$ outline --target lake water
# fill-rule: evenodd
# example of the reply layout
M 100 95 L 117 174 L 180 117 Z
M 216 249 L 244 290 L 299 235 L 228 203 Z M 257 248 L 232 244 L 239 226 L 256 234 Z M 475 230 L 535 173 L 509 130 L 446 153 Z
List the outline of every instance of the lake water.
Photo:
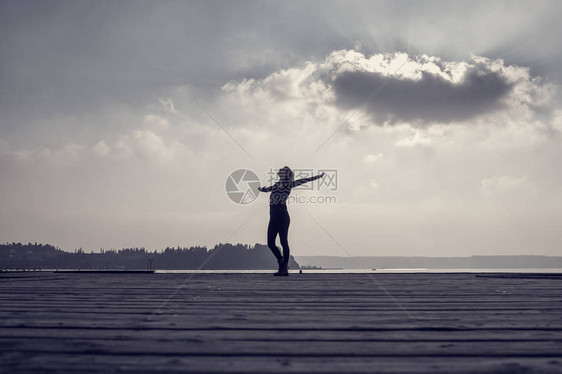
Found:
M 562 273 L 562 268 L 530 268 L 508 269 L 438 269 L 416 268 L 410 269 L 378 269 L 374 270 L 370 269 L 305 269 L 301 271 L 306 274 L 325 273 L 367 273 L 371 274 L 382 273 Z M 193 273 L 209 274 L 224 273 L 271 273 L 276 270 L 270 270 L 156 270 L 156 273 L 184 273 L 188 274 Z M 298 273 L 300 270 L 290 270 L 290 273 Z

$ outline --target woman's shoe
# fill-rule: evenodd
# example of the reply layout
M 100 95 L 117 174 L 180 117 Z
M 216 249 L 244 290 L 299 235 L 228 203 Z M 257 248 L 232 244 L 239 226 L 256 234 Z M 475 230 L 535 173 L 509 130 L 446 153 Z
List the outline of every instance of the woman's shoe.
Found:
M 286 264 L 280 264 L 280 265 L 279 269 L 277 273 L 274 273 L 274 276 L 287 276 L 289 275 L 288 270 L 288 265 Z

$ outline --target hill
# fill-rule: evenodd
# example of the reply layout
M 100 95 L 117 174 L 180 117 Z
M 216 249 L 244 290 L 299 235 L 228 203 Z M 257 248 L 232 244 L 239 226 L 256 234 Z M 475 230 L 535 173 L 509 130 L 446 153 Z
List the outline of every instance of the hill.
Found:
M 156 251 L 151 252 L 143 248 L 128 248 L 117 250 L 102 250 L 98 253 L 93 252 L 87 253 L 81 249 L 77 249 L 73 252 L 67 252 L 51 245 L 36 244 L 7 243 L 0 245 L 0 268 L 6 269 L 23 268 L 66 269 L 108 268 L 115 269 L 142 269 L 146 267 L 149 260 L 154 260 L 156 269 L 167 270 L 191 270 L 201 268 L 211 270 L 249 270 L 272 269 L 277 268 L 277 263 L 268 247 L 262 244 L 249 245 L 239 244 L 221 243 L 209 250 L 205 247 L 173 248 L 169 247 L 160 252 Z M 293 269 L 298 269 L 299 265 L 291 255 L 289 266 Z

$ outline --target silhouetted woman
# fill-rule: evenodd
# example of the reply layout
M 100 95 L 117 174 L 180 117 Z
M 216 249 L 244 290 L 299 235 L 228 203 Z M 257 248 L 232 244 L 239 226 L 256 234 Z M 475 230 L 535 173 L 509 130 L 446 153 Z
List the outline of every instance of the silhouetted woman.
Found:
M 286 203 L 292 188 L 323 177 L 324 173 L 312 177 L 300 179 L 295 181 L 293 172 L 287 165 L 277 172 L 280 180 L 270 187 L 259 187 L 259 191 L 264 192 L 272 192 L 269 199 L 270 211 L 270 219 L 267 234 L 267 244 L 277 259 L 279 266 L 279 271 L 273 275 L 280 276 L 288 276 L 288 264 L 290 257 L 290 251 L 288 243 L 288 232 L 290 221 Z M 275 243 L 277 234 L 279 234 L 281 245 L 283 249 L 283 256 Z

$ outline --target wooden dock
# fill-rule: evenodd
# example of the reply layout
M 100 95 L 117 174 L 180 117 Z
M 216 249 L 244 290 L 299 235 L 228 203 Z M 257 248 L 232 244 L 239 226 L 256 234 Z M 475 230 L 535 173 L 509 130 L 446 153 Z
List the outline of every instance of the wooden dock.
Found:
M 477 277 L 473 274 L 293 274 L 287 278 L 274 277 L 269 274 L 60 274 L 38 273 L 0 274 L 0 373 L 89 372 L 298 373 L 562 373 L 562 279 Z

